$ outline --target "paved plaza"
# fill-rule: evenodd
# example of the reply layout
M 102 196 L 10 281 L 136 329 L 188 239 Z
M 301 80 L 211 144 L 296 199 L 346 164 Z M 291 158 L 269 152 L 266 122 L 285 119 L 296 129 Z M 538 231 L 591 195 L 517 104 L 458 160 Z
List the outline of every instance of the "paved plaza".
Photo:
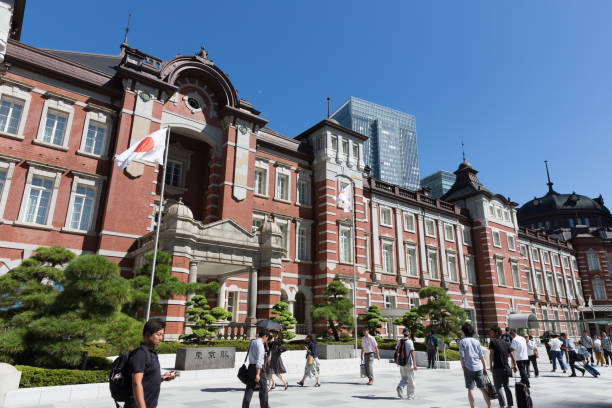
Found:
M 415 400 L 398 400 L 395 389 L 399 378 L 398 370 L 391 368 L 377 371 L 375 385 L 369 386 L 365 385 L 365 381 L 358 376 L 340 375 L 322 372 L 322 387 L 313 389 L 312 383 L 302 388 L 295 384 L 301 373 L 290 373 L 288 377 L 291 385 L 287 391 L 278 388 L 270 392 L 269 400 L 271 408 L 320 407 L 372 407 L 382 403 L 386 407 L 469 407 L 461 370 L 455 366 L 449 370 L 433 370 L 419 369 L 416 374 L 417 392 Z M 587 374 L 583 377 L 569 378 L 560 372 L 552 373 L 550 364 L 541 363 L 540 378 L 531 378 L 534 402 L 536 407 L 595 408 L 612 406 L 610 391 L 612 387 L 612 368 L 600 367 L 602 376 L 596 379 Z M 240 407 L 244 389 L 237 379 L 232 378 L 226 383 L 204 384 L 196 382 L 163 386 L 160 399 L 159 408 L 215 408 Z M 109 398 L 101 400 L 81 400 L 68 403 L 44 404 L 37 406 L 48 408 L 104 408 L 115 406 Z M 481 395 L 477 395 L 477 407 L 486 407 Z M 251 406 L 255 408 L 259 406 L 257 394 L 254 394 Z M 498 401 L 493 401 L 492 406 L 499 407 Z

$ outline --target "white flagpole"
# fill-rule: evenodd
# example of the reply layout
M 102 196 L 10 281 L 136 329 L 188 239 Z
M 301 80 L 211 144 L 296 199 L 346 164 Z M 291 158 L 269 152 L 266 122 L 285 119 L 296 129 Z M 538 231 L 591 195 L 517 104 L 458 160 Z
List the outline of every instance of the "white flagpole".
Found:
M 355 246 L 356 238 L 356 227 L 355 222 L 356 218 L 355 213 L 356 196 L 355 191 L 355 183 L 351 178 L 353 200 L 352 205 L 352 233 L 353 241 L 352 239 L 353 265 L 353 309 L 355 330 L 355 347 L 354 351 L 356 359 L 357 358 L 358 342 L 357 343 L 358 333 L 358 323 L 357 319 L 356 298 L 357 287 L 356 270 L 356 244 Z
M 165 144 L 164 159 L 163 165 L 162 182 L 160 196 L 160 202 L 158 212 L 156 230 L 154 245 L 154 253 L 153 260 L 150 283 L 148 302 L 146 316 L 146 321 L 148 321 L 150 317 L 152 294 L 154 283 L 154 279 L 155 273 L 160 230 L 162 218 L 166 174 L 170 132 L 170 126 L 168 126 Z

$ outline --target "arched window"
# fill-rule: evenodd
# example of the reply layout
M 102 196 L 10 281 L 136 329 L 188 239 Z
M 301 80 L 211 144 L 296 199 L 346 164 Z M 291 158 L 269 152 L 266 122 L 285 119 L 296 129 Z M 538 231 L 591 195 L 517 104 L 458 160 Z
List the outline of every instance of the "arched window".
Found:
M 294 309 L 294 316 L 296 319 L 298 324 L 304 324 L 305 320 L 305 296 L 302 292 L 298 292 L 296 295 Z
M 604 281 L 599 276 L 595 276 L 592 281 L 593 291 L 595 300 L 605 300 L 606 298 L 606 294 L 605 290 Z

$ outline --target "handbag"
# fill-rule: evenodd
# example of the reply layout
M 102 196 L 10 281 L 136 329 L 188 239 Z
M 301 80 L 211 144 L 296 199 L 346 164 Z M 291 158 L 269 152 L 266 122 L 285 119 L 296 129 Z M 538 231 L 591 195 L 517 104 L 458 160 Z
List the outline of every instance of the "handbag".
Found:
M 313 355 L 309 352 L 307 356 L 307 365 L 313 365 L 314 363 L 314 359 Z
M 250 347 L 251 343 L 249 343 L 249 347 L 242 366 L 239 368 L 237 376 L 240 381 L 244 384 L 246 385 L 249 379 L 248 371 L 248 367 L 246 366 L 246 362 L 248 358 L 250 350 Z
M 490 379 L 488 375 L 486 375 L 485 377 L 484 375 L 485 388 L 487 392 L 489 399 L 494 400 L 492 399 L 497 399 L 497 393 L 493 384 Z
M 287 351 L 286 347 L 281 345 L 278 349 L 280 354 L 281 354 Z

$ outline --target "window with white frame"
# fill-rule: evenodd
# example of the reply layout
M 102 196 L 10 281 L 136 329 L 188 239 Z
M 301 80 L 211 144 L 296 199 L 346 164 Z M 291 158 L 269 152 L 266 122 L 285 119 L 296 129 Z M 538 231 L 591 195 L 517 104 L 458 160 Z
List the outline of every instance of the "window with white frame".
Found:
M 587 259 L 589 270 L 594 271 L 599 271 L 600 269 L 599 255 L 596 253 L 587 253 Z
M 256 232 L 260 231 L 263 226 L 265 218 L 263 215 L 253 214 L 252 219 L 252 232 Z
M 298 221 L 296 229 L 296 251 L 297 259 L 301 261 L 311 261 L 311 224 L 303 221 Z
M 438 266 L 438 262 L 437 251 L 434 249 L 428 249 L 427 252 L 428 266 L 430 277 L 433 279 L 439 279 Z
M 492 230 L 493 246 L 500 248 L 501 248 L 501 243 L 500 232 L 496 230 Z
M 450 280 L 454 282 L 459 282 L 457 268 L 456 255 L 452 254 L 447 254 L 447 258 L 448 272 Z
M 576 284 L 578 291 L 578 296 L 583 297 L 584 295 L 582 284 L 580 279 L 576 279 Z
M 19 220 L 25 223 L 51 226 L 55 201 L 61 178 L 61 171 L 50 169 L 31 167 L 28 173 L 26 185 L 21 206 Z
M 65 139 L 68 116 L 66 113 L 55 110 L 49 109 L 46 116 L 44 131 L 41 140 L 46 143 L 62 146 Z
M 174 160 L 168 159 L 167 162 L 167 167 L 165 175 L 165 182 L 167 186 L 178 187 L 183 187 L 182 181 L 183 179 L 183 162 L 178 160 Z
M 241 292 L 235 291 L 226 291 L 225 304 L 224 306 L 226 311 L 232 314 L 231 321 L 235 322 L 238 321 L 239 299 L 239 293 Z
M 547 272 L 546 275 L 546 282 L 548 293 L 551 296 L 555 296 L 555 292 L 553 276 L 551 272 Z
M 290 257 L 289 252 L 289 220 L 285 219 L 277 219 L 275 222 L 278 226 L 281 232 L 281 244 L 282 248 L 286 251 L 283 257 L 286 258 Z
M 380 224 L 384 226 L 391 227 L 392 227 L 392 215 L 391 208 L 382 206 L 380 206 Z
M 30 91 L 33 87 L 28 87 L 23 84 L 12 83 L 10 78 L 4 78 L 4 83 L 0 87 L 0 132 L 18 138 L 23 138 L 24 129 L 31 99 Z
M 602 280 L 600 276 L 595 276 L 592 280 L 593 292 L 595 301 L 596 300 L 605 300 L 606 298 L 606 293 L 604 284 L 604 280 Z
M 409 296 L 409 301 L 410 309 L 414 308 L 412 307 L 416 307 L 420 306 L 420 299 L 418 295 L 419 294 L 412 294 L 412 292 Z
M 384 308 L 387 309 L 392 308 L 396 308 L 397 306 L 397 298 L 395 294 L 386 293 L 385 295 L 384 293 Z
M 381 243 L 382 258 L 384 271 L 387 273 L 393 273 L 394 271 L 393 243 L 385 240 L 384 239 Z
M 349 143 L 347 139 L 342 138 L 342 142 L 341 145 L 342 149 L 341 153 L 344 155 L 348 155 L 349 149 Z
M 539 294 L 543 294 L 544 293 L 544 289 L 543 276 L 541 271 L 537 270 L 536 271 L 536 286 Z
M 510 215 L 509 211 L 505 210 L 504 211 L 504 221 L 510 221 Z
M 277 167 L 276 172 L 275 197 L 277 200 L 288 201 L 290 200 L 290 174 L 289 169 L 282 167 Z
M 462 228 L 463 242 L 464 245 L 470 246 L 472 245 L 471 238 L 471 228 L 463 226 Z
M 539 262 L 539 252 L 536 248 L 532 248 L 531 251 L 532 258 L 534 262 Z
M 533 293 L 533 286 L 531 276 L 529 271 L 528 269 L 524 271 L 525 273 L 525 278 L 527 283 L 528 293 Z
M 571 296 L 575 299 L 576 297 L 576 295 L 574 287 L 570 276 L 566 276 L 566 282 L 568 289 L 568 297 Z
M 338 137 L 334 135 L 332 136 L 331 137 L 331 149 L 334 153 L 335 152 L 338 150 Z
M 520 249 L 521 258 L 526 259 L 528 255 L 527 254 L 527 249 L 526 245 L 522 244 L 521 243 L 519 247 Z
M 8 168 L 0 168 L 0 197 L 1 199 L 3 192 L 4 194 L 4 189 L 6 182 L 8 170 Z
M 352 152 L 353 158 L 353 159 L 355 162 L 359 162 L 359 145 L 357 144 L 353 144 L 352 148 L 353 154 Z
M 551 326 L 551 324 L 548 317 L 548 312 L 546 308 L 542 307 L 542 314 L 544 325 L 546 330 L 550 330 Z
M 352 263 L 353 259 L 352 257 L 351 228 L 344 226 L 340 226 L 339 231 L 339 256 L 340 262 L 348 263 Z
M 267 197 L 268 185 L 268 168 L 267 163 L 257 161 L 255 166 L 254 175 L 254 194 L 258 196 Z
M 309 206 L 312 204 L 311 183 L 311 178 L 309 174 L 303 173 L 298 173 L 297 190 L 297 203 L 300 205 Z
M 577 268 L 576 258 L 572 257 L 571 260 L 571 264 L 572 268 L 570 268 L 574 271 L 575 271 L 579 268 Z
M 436 237 L 435 226 L 435 221 L 431 219 L 425 219 L 425 235 L 429 237 Z
M 504 260 L 499 258 L 497 259 L 496 260 L 496 271 L 497 269 L 498 282 L 500 286 L 505 286 L 506 284 L 506 279 L 504 265 Z
M 100 157 L 106 156 L 109 142 L 109 135 L 112 124 L 112 117 L 113 113 L 103 108 L 99 109 L 90 106 L 85 119 L 82 138 L 79 152 Z
M 550 256 L 548 252 L 544 251 L 542 253 L 542 257 L 544 264 L 550 264 Z
M 469 256 L 468 255 L 465 259 L 466 270 L 467 278 L 467 283 L 470 284 L 475 284 L 476 282 L 476 274 L 474 261 L 473 257 Z
M 515 251 L 515 240 L 514 236 L 507 233 L 506 235 L 507 237 L 508 249 L 511 251 Z
M 564 282 L 563 275 L 559 274 L 556 274 L 557 286 L 559 293 L 561 297 L 565 297 L 566 296 Z
M 496 216 L 498 219 L 502 219 L 502 212 L 501 208 L 497 207 L 496 208 Z
M 513 287 L 518 288 L 522 287 L 521 286 L 520 281 L 520 277 L 518 263 L 514 262 L 510 263 L 513 282 Z
M 493 205 L 489 205 L 489 215 L 492 217 L 496 216 L 495 215 L 495 210 Z
M 407 274 L 410 276 L 416 276 L 418 275 L 417 270 L 417 258 L 416 247 L 412 245 L 406 245 L 406 256 Z
M 565 256 L 561 257 L 563 269 L 569 269 L 569 262 L 567 257 Z
M 446 241 L 453 242 L 455 241 L 454 236 L 454 230 L 452 225 L 450 224 L 444 224 L 444 228 L 445 238 Z
M 557 254 L 553 254 L 553 258 L 552 258 L 554 267 L 555 266 L 558 267 L 560 266 L 560 262 L 559 255 Z
M 59 147 L 63 150 L 68 149 L 68 143 L 74 110 L 71 101 L 66 100 L 53 97 L 49 97 L 45 102 L 42 112 L 38 131 L 37 133 L 36 142 Z
M 414 214 L 404 212 L 403 215 L 404 226 L 404 230 L 408 232 L 414 232 L 415 230 L 415 218 Z
M 76 231 L 91 231 L 95 230 L 97 211 L 101 184 L 101 180 L 91 179 L 75 175 L 73 180 L 68 212 L 65 228 Z

